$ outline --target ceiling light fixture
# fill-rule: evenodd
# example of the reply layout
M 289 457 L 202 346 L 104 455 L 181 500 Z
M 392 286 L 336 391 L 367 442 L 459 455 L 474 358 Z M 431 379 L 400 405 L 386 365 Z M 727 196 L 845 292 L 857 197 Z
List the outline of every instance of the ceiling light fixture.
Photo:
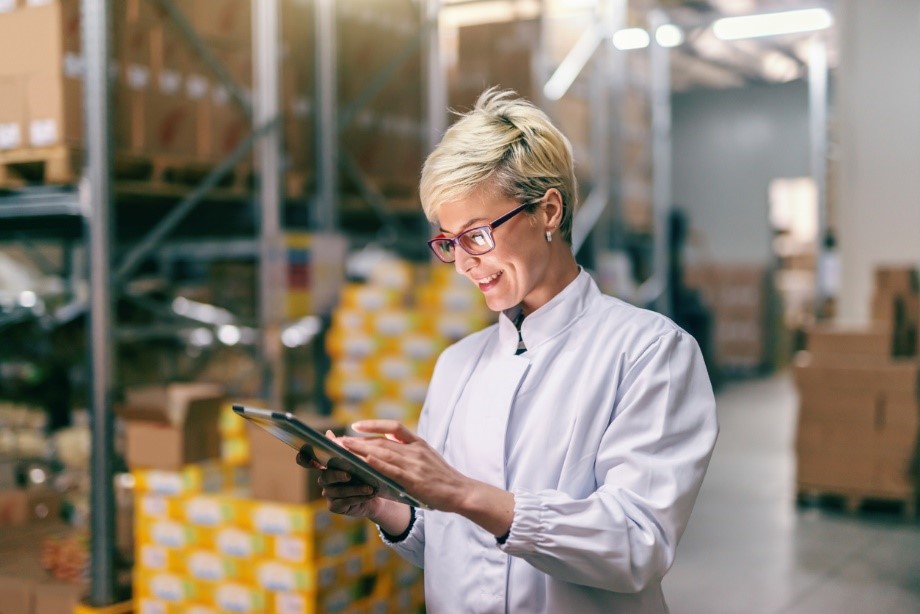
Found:
M 724 40 L 732 40 L 807 32 L 825 29 L 833 25 L 833 18 L 827 10 L 818 8 L 738 17 L 721 18 L 713 24 L 713 31 L 718 38 Z
M 648 47 L 650 40 L 648 32 L 640 28 L 627 28 L 615 32 L 612 37 L 613 44 L 620 51 L 639 49 Z
M 661 47 L 672 48 L 681 45 L 684 39 L 683 31 L 677 26 L 673 24 L 664 24 L 657 28 L 655 35 L 656 41 Z

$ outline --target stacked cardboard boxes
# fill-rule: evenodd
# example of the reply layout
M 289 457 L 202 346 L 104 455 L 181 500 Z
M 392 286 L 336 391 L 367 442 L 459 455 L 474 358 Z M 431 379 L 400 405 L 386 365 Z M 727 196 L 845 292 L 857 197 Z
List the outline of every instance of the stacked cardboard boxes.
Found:
M 768 349 L 769 309 L 770 294 L 763 267 L 742 265 L 707 265 L 688 268 L 685 281 L 688 286 L 699 290 L 714 315 L 715 325 L 714 339 L 716 364 L 723 370 L 730 373 L 751 373 L 762 369 L 766 361 Z
M 794 369 L 800 401 L 800 410 L 796 447 L 798 459 L 797 481 L 799 492 L 819 491 L 852 496 L 858 498 L 886 498 L 904 501 L 907 514 L 914 514 L 918 489 L 916 469 L 920 423 L 920 364 L 916 356 L 916 346 L 908 347 L 904 330 L 914 335 L 916 330 L 895 318 L 858 328 L 827 325 L 817 326 L 808 331 L 808 351 L 797 357 Z M 873 309 L 876 313 L 893 313 L 904 301 L 916 296 L 916 273 L 895 275 L 881 269 L 876 276 L 877 283 Z M 887 296 L 895 304 L 887 306 L 881 298 Z

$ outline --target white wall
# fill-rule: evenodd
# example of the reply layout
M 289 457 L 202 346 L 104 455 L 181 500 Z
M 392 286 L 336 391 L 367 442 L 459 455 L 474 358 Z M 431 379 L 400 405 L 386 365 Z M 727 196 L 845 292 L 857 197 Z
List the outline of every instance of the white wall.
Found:
M 768 190 L 771 179 L 809 175 L 808 86 L 803 80 L 782 85 L 754 86 L 739 89 L 694 91 L 672 96 L 673 163 L 672 196 L 674 204 L 687 209 L 693 228 L 706 240 L 711 261 L 725 263 L 766 264 L 771 260 L 771 236 L 768 218 Z
M 837 76 L 835 133 L 839 148 L 839 169 L 835 185 L 840 207 L 836 213 L 842 270 L 842 282 L 839 306 L 840 319 L 855 322 L 868 321 L 873 269 L 877 264 L 912 262 L 920 264 L 920 0 L 839 0 L 837 17 L 840 28 L 841 55 Z

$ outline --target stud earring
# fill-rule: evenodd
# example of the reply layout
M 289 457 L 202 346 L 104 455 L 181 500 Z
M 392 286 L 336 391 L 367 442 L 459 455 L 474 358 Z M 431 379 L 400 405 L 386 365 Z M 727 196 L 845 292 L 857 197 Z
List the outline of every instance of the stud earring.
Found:
M 552 242 L 552 235 L 551 231 L 547 230 L 545 233 L 545 237 L 547 242 Z

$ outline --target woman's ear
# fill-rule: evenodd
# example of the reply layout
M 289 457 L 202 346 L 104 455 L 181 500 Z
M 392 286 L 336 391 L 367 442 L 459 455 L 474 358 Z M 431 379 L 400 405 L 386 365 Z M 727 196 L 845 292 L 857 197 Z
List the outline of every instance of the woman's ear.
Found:
M 544 197 L 544 203 L 543 210 L 545 218 L 545 230 L 554 230 L 560 227 L 563 217 L 563 202 L 561 193 L 556 188 L 550 188 L 546 193 Z

